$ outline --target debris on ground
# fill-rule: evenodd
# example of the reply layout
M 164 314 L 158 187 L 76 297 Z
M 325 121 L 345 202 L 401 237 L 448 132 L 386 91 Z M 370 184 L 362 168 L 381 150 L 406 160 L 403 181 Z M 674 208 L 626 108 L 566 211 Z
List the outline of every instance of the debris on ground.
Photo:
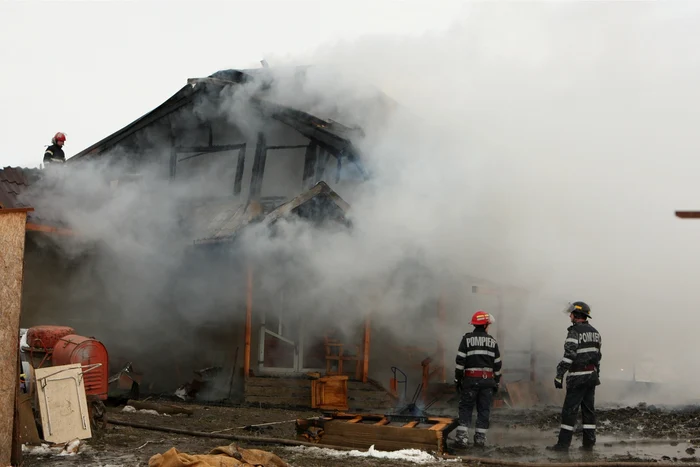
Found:
M 87 443 L 82 443 L 76 457 L 62 457 L 57 455 L 65 446 L 24 447 L 24 467 L 67 467 L 71 465 L 146 465 L 155 454 L 164 454 L 173 446 L 180 453 L 208 453 L 220 444 L 231 443 L 216 437 L 236 436 L 241 447 L 255 446 L 275 454 L 289 464 L 318 467 L 354 467 L 415 465 L 437 467 L 448 465 L 443 457 L 429 460 L 430 449 L 408 456 L 420 462 L 391 458 L 405 453 L 405 447 L 384 458 L 377 457 L 388 451 L 375 443 L 343 450 L 324 449 L 323 445 L 300 447 L 269 442 L 272 438 L 298 444 L 296 426 L 290 419 L 310 419 L 321 416 L 323 412 L 249 406 L 225 406 L 181 403 L 194 414 L 187 417 L 157 417 L 157 423 L 171 432 L 147 430 L 135 425 L 152 426 L 156 416 L 140 412 L 126 413 L 119 407 L 108 407 L 109 427 Z M 574 443 L 566 462 L 585 462 L 603 465 L 607 462 L 658 462 L 664 460 L 672 462 L 696 462 L 700 460 L 691 449 L 700 451 L 700 426 L 695 426 L 700 415 L 700 406 L 686 407 L 632 407 L 599 408 L 599 440 L 593 453 L 582 453 L 577 448 L 580 443 L 580 433 L 576 434 Z M 493 411 L 487 449 L 470 455 L 495 460 L 527 462 L 562 462 L 560 456 L 554 457 L 544 449 L 556 440 L 561 408 L 552 406 L 527 409 L 498 409 Z M 655 429 L 648 433 L 666 433 L 671 426 L 676 432 L 690 435 L 673 439 L 665 436 L 642 439 L 636 429 L 638 423 Z M 246 430 L 245 426 L 269 426 L 264 431 Z M 197 436 L 187 435 L 185 431 L 197 432 Z M 353 450 L 361 455 L 349 455 Z M 623 424 L 626 416 L 630 425 Z M 371 456 L 369 447 L 374 444 Z M 453 440 L 448 439 L 448 448 Z
M 222 369 L 221 367 L 210 367 L 195 371 L 194 370 L 195 378 L 179 387 L 175 392 L 174 395 L 185 401 L 193 401 L 199 392 L 206 388 L 216 379 L 221 375 Z
M 120 371 L 111 376 L 108 380 L 109 396 L 115 399 L 139 399 L 140 387 L 143 376 L 140 374 L 134 371 L 132 362 L 128 362 Z
M 126 405 L 122 410 L 122 412 L 129 413 L 140 413 L 153 415 L 158 416 L 171 416 L 168 414 L 162 414 L 155 410 L 149 409 L 137 409 L 134 407 L 130 405 Z
M 184 415 L 191 416 L 194 412 L 190 409 L 177 405 L 147 401 L 139 401 L 129 399 L 126 405 L 135 408 L 133 409 L 142 410 L 146 410 L 160 414 L 169 415 Z M 128 412 L 129 410 L 124 410 Z
M 31 456 L 73 456 L 79 453 L 82 447 L 86 445 L 76 438 L 64 444 L 54 444 L 44 443 L 35 446 L 27 445 L 22 445 L 22 450 L 23 454 Z
M 65 444 L 65 445 L 61 452 L 58 454 L 62 456 L 70 455 L 74 455 L 78 453 L 81 443 L 79 439 L 75 439 Z

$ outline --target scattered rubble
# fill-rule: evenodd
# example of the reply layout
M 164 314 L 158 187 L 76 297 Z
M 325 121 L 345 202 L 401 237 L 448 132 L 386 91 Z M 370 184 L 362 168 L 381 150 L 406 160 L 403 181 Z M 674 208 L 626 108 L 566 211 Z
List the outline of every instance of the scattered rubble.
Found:
M 678 439 L 697 439 L 700 443 L 700 406 L 695 406 L 663 408 L 642 403 L 634 407 L 627 407 L 607 409 L 598 409 L 597 414 L 597 433 L 605 435 L 623 436 L 633 438 Z M 534 410 L 529 414 L 515 418 L 516 421 L 509 423 L 510 426 L 529 425 L 542 430 L 556 429 L 560 423 L 559 412 L 545 412 Z M 580 421 L 577 429 L 581 430 Z
M 109 397 L 115 399 L 125 398 L 132 399 L 138 399 L 140 392 L 140 385 L 142 381 L 142 375 L 134 371 L 132 362 L 128 362 L 120 371 L 111 376 L 108 380 Z
M 318 445 L 297 447 L 296 428 L 290 419 L 309 419 L 320 416 L 316 411 L 297 412 L 285 409 L 263 409 L 255 407 L 231 407 L 181 404 L 192 412 L 192 416 L 158 417 L 140 411 L 124 412 L 122 407 L 108 409 L 109 428 L 91 441 L 89 447 L 81 443 L 78 460 L 81 465 L 146 465 L 155 454 L 163 454 L 173 447 L 180 453 L 207 453 L 220 444 L 222 439 L 236 440 L 244 447 L 255 446 L 277 455 L 292 465 L 323 467 L 342 465 L 346 467 L 363 467 L 380 464 L 387 467 L 401 465 L 444 466 L 455 458 L 441 458 L 428 451 L 388 451 L 376 448 L 351 448 L 344 450 L 325 449 Z M 466 455 L 488 459 L 491 463 L 496 460 L 526 462 L 594 462 L 601 465 L 607 462 L 700 462 L 695 452 L 700 444 L 700 428 L 692 427 L 700 407 L 669 408 L 636 406 L 605 409 L 599 410 L 601 431 L 598 445 L 594 453 L 580 453 L 576 448 L 580 440 L 576 439 L 568 458 L 555 457 L 543 448 L 555 441 L 560 408 L 554 407 L 524 410 L 502 409 L 494 410 L 487 449 L 479 452 L 469 451 Z M 65 467 L 68 459 L 57 455 L 65 446 L 51 447 L 25 448 L 25 467 Z M 642 439 L 635 427 L 642 423 L 648 432 L 662 434 L 669 431 L 662 426 L 675 426 L 674 432 L 694 435 L 672 439 L 666 436 Z M 138 425 L 156 425 L 171 430 L 147 431 Z M 290 444 L 272 444 L 273 438 Z M 261 431 L 246 427 L 268 427 Z M 187 432 L 197 433 L 191 437 Z
M 195 400 L 198 393 L 210 386 L 212 382 L 222 374 L 222 367 L 209 367 L 194 372 L 196 376 L 193 380 L 182 385 L 173 394 L 184 401 L 191 401 Z

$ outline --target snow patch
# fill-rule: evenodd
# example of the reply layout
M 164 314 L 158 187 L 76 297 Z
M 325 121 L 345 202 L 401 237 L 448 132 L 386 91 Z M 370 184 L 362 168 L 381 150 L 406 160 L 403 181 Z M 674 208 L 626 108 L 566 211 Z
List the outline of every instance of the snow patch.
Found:
M 50 448 L 48 444 L 42 444 L 39 446 L 32 446 L 24 444 L 22 446 L 22 452 L 29 455 L 46 455 L 54 453 Z
M 406 449 L 395 451 L 384 451 L 376 450 L 373 445 L 366 451 L 353 450 L 349 451 L 341 451 L 325 448 L 310 447 L 302 446 L 287 448 L 288 451 L 309 455 L 313 455 L 319 457 L 333 457 L 337 458 L 350 457 L 359 457 L 398 460 L 421 464 L 438 462 L 442 460 L 424 451 L 417 449 Z
M 159 416 L 171 416 L 168 414 L 162 414 L 156 411 L 157 410 L 148 409 L 144 409 L 138 410 L 134 407 L 129 405 L 126 405 L 122 410 L 122 412 L 131 413 L 141 413 Z

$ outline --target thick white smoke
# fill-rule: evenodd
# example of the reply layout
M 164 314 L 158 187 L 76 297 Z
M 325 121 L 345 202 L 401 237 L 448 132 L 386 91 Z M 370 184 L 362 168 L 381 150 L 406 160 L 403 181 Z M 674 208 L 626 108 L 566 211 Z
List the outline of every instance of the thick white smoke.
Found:
M 449 361 L 475 307 L 486 302 L 495 313 L 496 301 L 481 302 L 467 292 L 479 278 L 529 291 L 528 297 L 505 303 L 497 325 L 514 341 L 530 342 L 533 327 L 538 352 L 552 373 L 562 351 L 567 319 L 560 311 L 568 301 L 585 300 L 593 307 L 593 323 L 604 336 L 603 378 L 628 380 L 636 367 L 654 380 L 696 382 L 692 369 L 698 315 L 694 310 L 699 225 L 676 220 L 673 210 L 698 208 L 696 118 L 700 108 L 697 7 L 679 3 L 564 3 L 560 4 L 473 4 L 448 32 L 417 37 L 369 37 L 360 41 L 328 45 L 307 56 L 266 58 L 276 67 L 313 64 L 299 90 L 283 69 L 271 96 L 290 105 L 363 127 L 367 135 L 356 143 L 373 178 L 360 187 L 329 182 L 352 206 L 353 230 L 313 229 L 301 221 L 282 223 L 280 236 L 252 235 L 243 241 L 256 260 L 271 266 L 261 286 L 272 294 L 291 276 L 309 278 L 288 300 L 300 309 L 337 313 L 338 318 L 358 322 L 370 308 L 380 329 L 407 342 L 420 341 L 432 325 L 423 314 L 444 289 L 451 318 L 445 336 Z M 122 252 L 159 256 L 158 244 L 177 223 L 177 208 L 193 187 L 150 184 L 149 193 L 123 191 L 118 199 L 104 199 L 81 220 L 76 213 L 66 214 L 78 231 L 91 232 Z M 259 123 L 248 117 L 246 100 L 238 94 L 224 100 L 223 107 L 199 109 L 202 115 L 225 113 L 247 133 L 254 134 Z M 168 298 L 169 274 L 128 290 L 136 298 L 153 294 L 149 304 Z M 374 112 L 378 88 L 391 97 L 390 111 Z M 685 400 L 697 397 L 681 385 L 667 400 Z M 181 257 L 167 252 L 165 271 L 177 269 Z M 196 321 L 191 308 L 178 310 L 188 324 Z M 275 262 L 282 254 L 294 259 L 282 265 Z M 148 194 L 150 200 L 144 207 L 135 202 Z M 109 285 L 111 272 L 102 272 L 101 279 Z

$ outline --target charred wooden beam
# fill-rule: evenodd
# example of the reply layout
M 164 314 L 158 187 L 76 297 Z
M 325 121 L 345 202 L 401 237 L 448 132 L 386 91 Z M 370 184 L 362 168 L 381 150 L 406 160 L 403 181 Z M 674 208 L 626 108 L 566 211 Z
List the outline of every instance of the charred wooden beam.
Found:
M 302 145 L 287 145 L 267 146 L 268 151 L 269 150 L 292 149 L 296 149 L 307 148 L 309 144 L 306 144 Z
M 244 364 L 243 368 L 244 376 L 244 380 L 248 379 L 250 371 L 250 363 L 252 334 L 252 318 L 253 296 L 253 273 L 252 266 L 248 265 L 246 269 L 246 310 L 245 333 L 244 356 Z
M 337 157 L 336 172 L 335 181 L 337 184 L 340 180 L 342 168 L 342 159 L 341 157 Z
M 397 450 L 409 448 L 415 448 L 442 454 L 447 450 L 447 436 L 458 424 L 457 420 L 449 418 L 429 417 L 425 420 L 401 421 L 392 420 L 389 416 L 370 414 L 349 415 L 340 413 L 327 417 L 307 420 L 301 419 L 296 423 L 297 439 L 312 439 L 317 442 L 319 446 L 328 445 L 338 445 L 355 448 L 366 449 L 373 445 L 378 449 L 385 450 Z
M 177 151 L 174 149 L 172 149 L 170 154 L 169 165 L 169 170 L 170 178 L 171 180 L 175 179 L 176 175 L 177 163 Z
M 262 183 L 266 160 L 266 143 L 265 136 L 261 131 L 258 134 L 252 173 L 250 188 L 250 200 L 260 201 L 259 200 L 261 193 Z
M 682 219 L 696 219 L 700 218 L 700 211 L 676 211 L 675 214 L 678 217 Z
M 246 146 L 247 145 L 243 144 L 239 151 L 237 162 L 236 169 L 234 184 L 234 195 L 239 195 L 242 190 L 242 184 L 244 168 L 245 164 Z
M 238 143 L 240 144 L 220 145 L 201 146 L 183 147 L 176 147 L 175 150 L 179 153 L 193 153 L 197 152 L 206 153 L 219 152 L 237 150 L 245 147 L 247 143 Z
M 317 182 L 321 181 L 324 175 L 326 165 L 331 155 L 328 151 L 321 146 L 318 150 L 315 180 Z
M 316 142 L 311 142 L 306 148 L 305 158 L 303 171 L 302 184 L 302 190 L 308 190 L 313 185 L 317 160 L 318 149 Z

